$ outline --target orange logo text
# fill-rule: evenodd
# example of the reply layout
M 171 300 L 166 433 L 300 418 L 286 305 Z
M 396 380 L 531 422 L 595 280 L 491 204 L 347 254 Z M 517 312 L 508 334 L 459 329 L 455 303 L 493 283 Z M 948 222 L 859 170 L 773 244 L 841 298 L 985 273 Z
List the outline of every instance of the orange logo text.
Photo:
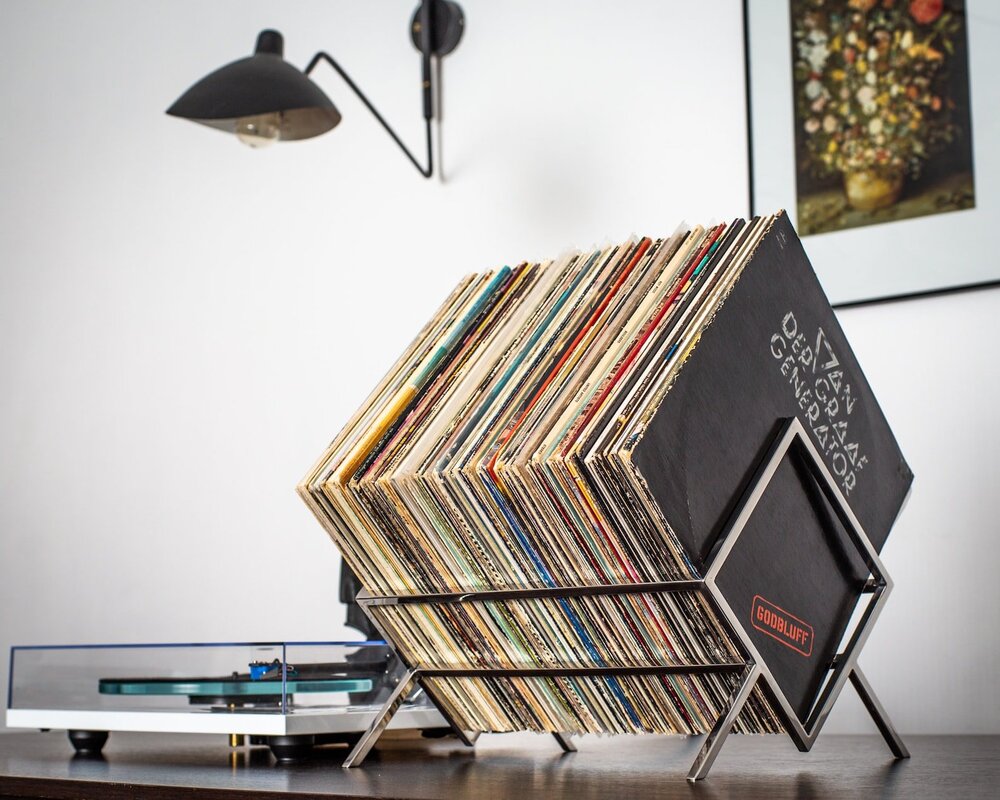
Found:
M 812 626 L 782 609 L 757 594 L 752 601 L 751 621 L 754 628 L 773 638 L 804 656 L 809 657 L 812 653 L 814 633 Z

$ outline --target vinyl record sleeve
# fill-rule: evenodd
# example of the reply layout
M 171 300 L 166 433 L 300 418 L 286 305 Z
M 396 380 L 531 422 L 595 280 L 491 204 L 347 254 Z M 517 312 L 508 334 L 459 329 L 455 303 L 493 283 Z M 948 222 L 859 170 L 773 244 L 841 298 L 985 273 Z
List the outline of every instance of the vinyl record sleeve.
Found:
M 909 491 L 913 476 L 786 215 L 781 213 L 760 242 L 747 267 L 699 341 L 635 447 L 631 458 L 679 540 L 700 569 L 744 488 L 772 442 L 783 419 L 798 416 L 826 462 L 876 550 L 880 551 Z
M 875 549 L 880 551 L 909 491 L 913 476 L 785 214 L 778 216 L 656 410 L 632 454 L 632 461 L 671 529 L 702 572 L 739 499 L 786 418 L 798 416 Z M 719 588 L 802 720 L 808 715 L 847 627 L 869 573 L 827 501 L 793 451 L 782 462 L 717 578 Z

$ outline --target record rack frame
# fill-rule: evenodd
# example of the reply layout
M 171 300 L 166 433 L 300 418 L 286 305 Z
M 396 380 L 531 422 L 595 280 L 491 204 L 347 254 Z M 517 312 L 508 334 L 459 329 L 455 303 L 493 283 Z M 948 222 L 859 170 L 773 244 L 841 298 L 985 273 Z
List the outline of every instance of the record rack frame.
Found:
M 689 781 L 705 779 L 754 689 L 760 685 L 765 699 L 799 750 L 810 751 L 846 683 L 850 681 L 896 760 L 910 757 L 908 751 L 856 660 L 894 586 L 876 551 L 799 419 L 786 418 L 744 490 L 706 562 L 707 567 L 702 578 L 615 585 L 575 586 L 375 596 L 363 590 L 356 599 L 384 640 L 400 659 L 407 670 L 343 763 L 344 768 L 360 766 L 394 715 L 416 687 L 422 688 L 461 741 L 472 748 L 481 732 L 462 730 L 424 679 L 433 678 L 572 677 L 646 675 L 739 674 L 739 682 L 708 733 L 687 775 Z M 374 606 L 414 604 L 459 604 L 472 602 L 678 592 L 697 591 L 714 610 L 743 658 L 733 662 L 630 666 L 441 668 L 410 663 L 368 610 Z M 795 448 L 803 456 L 802 460 L 839 519 L 871 575 L 857 591 L 869 599 L 843 649 L 830 661 L 825 682 L 821 685 L 805 719 L 800 718 L 716 583 L 716 578 L 782 460 Z M 577 750 L 567 732 L 551 732 L 565 753 Z

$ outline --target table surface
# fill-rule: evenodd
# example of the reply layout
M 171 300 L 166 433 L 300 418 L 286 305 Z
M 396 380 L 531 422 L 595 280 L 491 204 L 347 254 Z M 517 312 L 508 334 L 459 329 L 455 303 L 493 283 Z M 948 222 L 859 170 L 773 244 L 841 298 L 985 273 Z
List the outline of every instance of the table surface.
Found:
M 645 798 L 825 798 L 1000 798 L 1000 736 L 904 736 L 913 758 L 894 762 L 882 740 L 875 736 L 821 736 L 810 753 L 799 753 L 786 737 L 730 737 L 707 780 L 692 785 L 684 778 L 702 740 L 660 736 L 577 737 L 579 752 L 564 755 L 551 737 L 527 734 L 483 736 L 473 750 L 446 741 L 390 742 L 373 752 L 361 768 L 341 769 L 344 749 L 319 747 L 309 761 L 292 765 L 278 765 L 265 747 L 229 749 L 225 737 L 171 734 L 112 733 L 101 759 L 75 757 L 63 731 L 0 734 L 0 797 L 194 798 L 232 800 L 242 797 L 286 796 L 296 798 L 445 798 L 449 800 L 514 798 L 629 800 Z

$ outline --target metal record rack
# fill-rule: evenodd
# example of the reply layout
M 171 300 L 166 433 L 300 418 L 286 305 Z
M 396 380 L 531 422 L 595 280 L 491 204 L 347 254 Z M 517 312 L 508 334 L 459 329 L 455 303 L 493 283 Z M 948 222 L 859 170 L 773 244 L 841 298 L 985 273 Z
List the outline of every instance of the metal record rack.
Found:
M 800 751 L 811 750 L 833 706 L 848 681 L 853 685 L 895 758 L 909 758 L 908 751 L 856 661 L 893 587 L 878 555 L 798 418 L 787 418 L 755 474 L 751 478 L 707 561 L 708 567 L 702 579 L 619 585 L 583 586 L 384 596 L 374 596 L 362 591 L 357 602 L 365 610 L 375 606 L 414 604 L 459 604 L 480 601 L 696 591 L 713 607 L 742 655 L 740 662 L 620 667 L 438 668 L 409 662 L 380 628 L 379 632 L 405 665 L 406 671 L 342 766 L 359 766 L 403 703 L 417 686 L 422 688 L 466 746 L 473 747 L 481 731 L 463 731 L 443 707 L 426 678 L 565 677 L 731 673 L 740 675 L 739 682 L 702 745 L 687 777 L 691 782 L 705 778 L 754 689 L 760 684 L 765 698 Z M 842 650 L 828 665 L 828 674 L 805 719 L 800 718 L 715 581 L 781 462 L 792 449 L 796 447 L 820 489 L 833 508 L 871 575 L 862 590 L 868 602 Z M 566 732 L 553 732 L 553 736 L 566 753 L 577 750 Z

